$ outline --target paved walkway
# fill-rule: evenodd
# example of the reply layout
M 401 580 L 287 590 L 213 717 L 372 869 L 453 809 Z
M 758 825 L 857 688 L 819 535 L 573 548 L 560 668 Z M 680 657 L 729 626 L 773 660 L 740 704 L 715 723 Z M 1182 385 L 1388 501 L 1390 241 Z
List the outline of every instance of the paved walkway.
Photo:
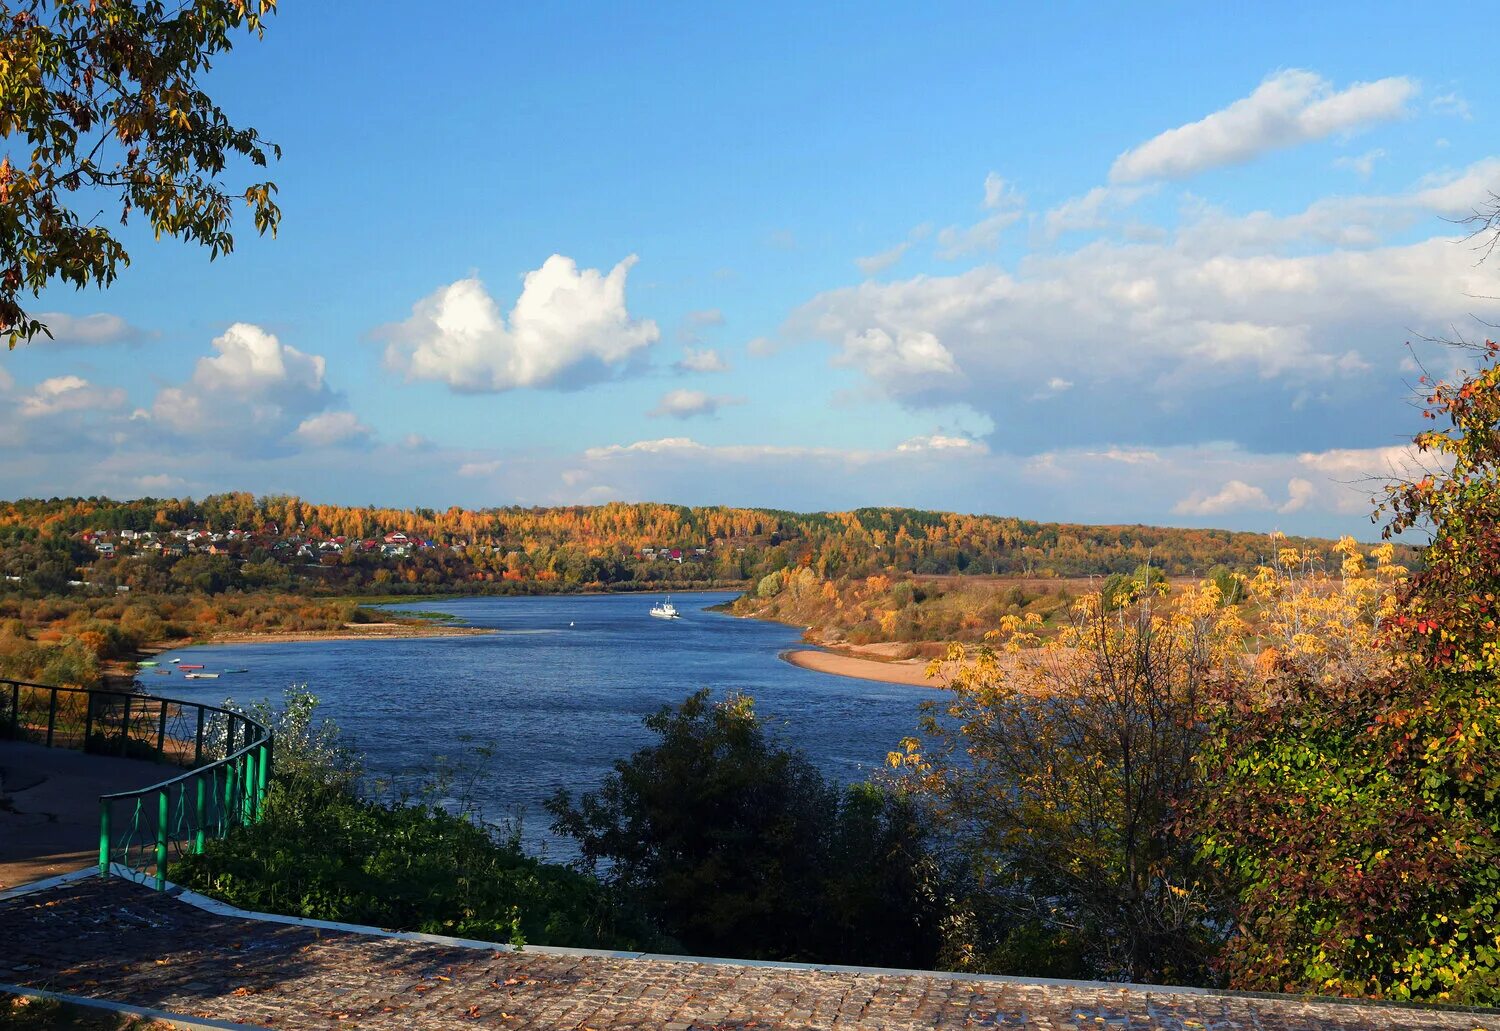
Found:
M 99 795 L 148 786 L 183 772 L 178 768 L 140 760 L 90 755 L 78 751 L 20 742 L 0 741 L 0 890 L 73 870 L 98 859 Z
M 570 953 L 565 950 L 490 951 L 215 915 L 182 900 L 115 879 L 90 878 L 0 902 L 0 980 L 199 1016 L 290 1029 L 357 1027 L 428 1030 L 475 1027 L 572 1031 L 710 1031 L 807 1031 L 817 1029 L 1049 1028 L 1291 1031 L 1295 1029 L 1500 1031 L 1500 1015 L 1091 985 L 946 978 L 938 975 L 802 969 Z

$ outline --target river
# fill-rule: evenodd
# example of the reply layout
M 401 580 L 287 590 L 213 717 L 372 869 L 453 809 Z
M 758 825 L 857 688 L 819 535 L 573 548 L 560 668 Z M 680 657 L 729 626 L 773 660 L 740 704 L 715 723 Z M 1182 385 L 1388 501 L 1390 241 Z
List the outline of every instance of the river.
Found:
M 683 619 L 653 620 L 647 611 L 661 596 L 627 595 L 461 598 L 392 607 L 451 613 L 461 625 L 494 629 L 493 635 L 215 645 L 182 649 L 159 656 L 164 669 L 175 658 L 214 670 L 246 668 L 211 681 L 187 681 L 179 675 L 142 677 L 146 690 L 185 700 L 246 703 L 280 697 L 287 685 L 305 683 L 321 699 L 320 714 L 337 722 L 347 742 L 363 753 L 372 780 L 409 784 L 444 764 L 478 769 L 472 793 L 489 819 L 520 819 L 527 847 L 563 859 L 575 851 L 551 835 L 541 803 L 561 787 L 577 793 L 597 787 L 614 762 L 652 740 L 640 718 L 701 688 L 752 695 L 761 716 L 785 741 L 804 750 L 826 774 L 844 783 L 864 778 L 916 727 L 919 703 L 934 696 L 925 688 L 850 679 L 793 667 L 777 656 L 801 642 L 796 628 L 707 611 L 733 593 L 675 595 Z M 472 761 L 477 746 L 493 747 L 493 756 L 483 764 Z

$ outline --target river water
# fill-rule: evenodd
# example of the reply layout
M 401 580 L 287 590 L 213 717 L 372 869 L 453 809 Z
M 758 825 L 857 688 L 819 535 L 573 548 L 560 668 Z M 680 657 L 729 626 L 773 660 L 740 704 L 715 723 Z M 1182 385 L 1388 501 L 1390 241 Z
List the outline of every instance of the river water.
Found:
M 679 594 L 673 599 L 684 618 L 669 622 L 648 616 L 659 595 L 618 595 L 448 599 L 394 607 L 452 613 L 460 625 L 494 629 L 495 634 L 466 637 L 293 642 L 192 647 L 160 655 L 163 669 L 173 657 L 215 670 L 246 668 L 211 681 L 149 675 L 140 678 L 148 692 L 195 701 L 278 699 L 287 685 L 304 683 L 321 698 L 320 714 L 337 722 L 346 740 L 364 754 L 371 779 L 409 784 L 445 764 L 478 771 L 471 793 L 488 819 L 520 819 L 526 845 L 562 859 L 574 850 L 550 834 L 541 802 L 562 787 L 577 793 L 597 787 L 615 761 L 652 740 L 640 718 L 701 688 L 753 695 L 759 715 L 787 742 L 804 750 L 825 773 L 845 783 L 864 778 L 916 727 L 919 703 L 933 696 L 928 689 L 838 677 L 794 667 L 777 656 L 801 641 L 797 628 L 706 611 L 734 594 Z M 476 745 L 495 749 L 484 763 L 474 761 Z

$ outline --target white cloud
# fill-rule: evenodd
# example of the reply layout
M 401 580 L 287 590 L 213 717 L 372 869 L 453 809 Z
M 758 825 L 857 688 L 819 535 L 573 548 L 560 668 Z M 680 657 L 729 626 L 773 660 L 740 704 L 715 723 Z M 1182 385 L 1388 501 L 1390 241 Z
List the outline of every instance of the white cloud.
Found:
M 991 171 L 987 174 L 984 184 L 984 208 L 992 210 L 1024 207 L 1025 198 L 1013 185 L 995 172 Z
M 869 256 L 857 257 L 853 261 L 865 276 L 875 276 L 895 265 L 907 252 L 911 246 L 911 241 L 904 241 L 888 249 Z
M 457 470 L 457 475 L 467 478 L 485 478 L 492 477 L 504 467 L 505 463 L 500 460 L 467 462 L 460 465 Z
M 242 453 L 267 453 L 291 444 L 315 443 L 314 435 L 334 429 L 335 423 L 313 423 L 307 434 L 298 433 L 308 420 L 327 411 L 337 399 L 325 380 L 326 362 L 322 356 L 305 353 L 254 324 L 235 323 L 211 342 L 216 354 L 198 359 L 188 383 L 161 388 L 142 422 L 165 429 L 190 442 L 227 448 Z
M 314 447 L 329 447 L 366 441 L 372 436 L 372 430 L 361 422 L 352 412 L 345 411 L 322 412 L 304 419 L 298 426 L 293 435 L 299 443 Z
M 118 315 L 103 313 L 76 316 L 58 312 L 45 312 L 36 317 L 46 325 L 51 335 L 50 340 L 44 336 L 37 337 L 34 342 L 39 345 L 64 346 L 98 346 L 135 343 L 145 338 L 147 334 Z
M 1402 116 L 1418 90 L 1417 82 L 1405 77 L 1391 77 L 1372 82 L 1354 84 L 1338 92 L 1327 79 L 1310 71 L 1291 69 L 1270 75 L 1249 95 L 1193 123 L 1173 128 L 1120 155 L 1110 170 L 1110 181 L 1122 183 L 1154 179 L 1182 179 L 1212 168 L 1248 162 L 1268 151 L 1292 146 Z
M 1435 113 L 1456 117 L 1466 120 L 1472 120 L 1472 115 L 1470 107 L 1466 99 L 1455 90 L 1433 97 L 1429 104 L 1429 109 Z
M 940 452 L 978 454 L 988 453 L 989 448 L 984 443 L 967 437 L 940 434 L 912 437 L 896 446 L 896 452 Z
M 1362 178 L 1368 178 L 1372 175 L 1376 163 L 1384 159 L 1388 156 L 1386 151 L 1382 148 L 1375 148 L 1356 156 L 1344 156 L 1336 159 L 1334 163 L 1336 167 L 1347 169 L 1352 171 Z
M 647 414 L 652 417 L 669 417 L 683 419 L 698 416 L 711 416 L 716 414 L 721 407 L 728 405 L 743 404 L 745 399 L 724 395 L 711 395 L 702 391 L 694 390 L 674 389 L 662 395 L 658 402 L 657 407 Z
M 989 416 L 1012 448 L 1097 444 L 1131 425 L 1141 444 L 1182 442 L 1188 433 L 1222 434 L 1267 451 L 1329 446 L 1346 438 L 1350 427 L 1369 434 L 1404 408 L 1376 403 L 1397 397 L 1401 385 L 1386 375 L 1406 338 L 1443 335 L 1470 316 L 1495 322 L 1500 312 L 1491 266 L 1479 266 L 1452 226 L 1440 227 L 1451 235 L 1412 239 L 1412 228 L 1436 214 L 1468 210 L 1500 185 L 1500 161 L 1484 161 L 1398 194 L 1318 202 L 1293 215 L 1232 215 L 1211 209 L 1188 209 L 1174 234 L 1148 242 L 1096 239 L 1066 253 L 1033 253 L 1009 269 L 982 265 L 959 274 L 864 283 L 821 293 L 790 314 L 782 336 L 825 341 L 835 349 L 834 363 L 859 369 L 884 395 L 916 410 L 963 403 Z M 1038 389 L 1038 372 L 1075 383 L 1066 420 L 1045 422 L 1019 414 L 1053 390 Z
M 673 365 L 678 372 L 701 373 L 727 372 L 729 367 L 718 350 L 710 348 L 699 349 L 690 346 L 685 348 L 682 358 Z
M 1242 510 L 1262 510 L 1274 507 L 1263 489 L 1238 480 L 1229 480 L 1216 493 L 1208 494 L 1196 492 L 1178 502 L 1172 509 L 1175 513 L 1199 516 L 1215 515 Z
M 1288 500 L 1278 507 L 1277 511 L 1284 514 L 1294 513 L 1304 508 L 1316 497 L 1317 487 L 1310 481 L 1300 477 L 1293 477 L 1287 482 Z
M 76 375 L 65 375 L 46 379 L 19 400 L 19 413 L 23 418 L 34 419 L 65 413 L 90 412 L 119 408 L 126 403 L 126 393 L 118 388 L 99 387 Z
M 572 259 L 554 254 L 538 269 L 527 274 L 518 300 L 506 319 L 478 279 L 464 279 L 440 289 L 416 304 L 409 320 L 380 330 L 388 342 L 385 361 L 409 380 L 434 380 L 461 392 L 497 392 L 524 387 L 573 387 L 617 372 L 661 336 L 654 321 L 633 319 L 626 307 L 625 290 L 628 272 L 637 260 L 633 255 L 620 262 L 606 275 L 594 269 L 579 269 Z
M 1042 400 L 1055 397 L 1073 388 L 1074 382 L 1058 376 L 1053 376 L 1047 380 L 1043 387 L 1032 395 L 1033 399 Z
M 952 354 L 933 333 L 924 331 L 891 333 L 881 328 L 871 328 L 858 332 L 850 332 L 844 337 L 838 363 L 859 368 L 876 381 L 929 381 L 935 377 L 946 378 L 957 375 L 959 370 Z
M 939 257 L 948 260 L 984 251 L 993 250 L 998 244 L 1001 233 L 1021 219 L 1023 213 L 1018 210 L 1008 210 L 991 215 L 968 227 L 948 227 L 941 230 L 937 237 L 937 253 Z
M 1154 191 L 1154 186 L 1097 186 L 1080 196 L 1071 198 L 1046 212 L 1043 221 L 1047 238 L 1054 240 L 1063 233 L 1075 231 L 1095 231 L 1107 228 L 1111 225 L 1110 215 L 1124 210 Z

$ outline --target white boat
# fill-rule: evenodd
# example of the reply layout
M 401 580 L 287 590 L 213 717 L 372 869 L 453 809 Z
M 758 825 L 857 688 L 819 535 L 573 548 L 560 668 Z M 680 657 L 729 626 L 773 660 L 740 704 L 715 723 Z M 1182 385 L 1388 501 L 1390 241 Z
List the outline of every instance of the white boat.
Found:
M 187 679 L 216 679 L 221 675 L 216 672 L 211 673 L 199 672 L 186 672 L 183 676 Z
M 650 609 L 650 615 L 655 618 L 672 620 L 681 618 L 679 612 L 672 603 L 669 596 L 667 600 L 656 605 Z

